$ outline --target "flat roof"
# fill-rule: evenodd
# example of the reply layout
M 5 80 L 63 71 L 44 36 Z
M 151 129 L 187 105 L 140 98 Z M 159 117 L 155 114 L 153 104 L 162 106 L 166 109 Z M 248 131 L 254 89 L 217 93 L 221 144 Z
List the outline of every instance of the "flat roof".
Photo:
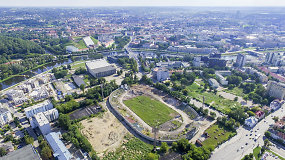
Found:
M 86 37 L 83 38 L 83 39 L 87 47 L 91 45 L 94 45 L 94 43 L 90 36 Z
M 38 154 L 35 150 L 31 144 L 26 146 L 25 146 L 22 148 L 15 151 L 9 153 L 5 156 L 0 158 L 2 160 L 40 160 L 40 158 Z
M 42 105 L 47 105 L 52 102 L 48 101 L 50 100 L 46 100 L 42 102 L 29 107 L 24 109 L 25 112 L 38 108 L 44 106 Z
M 68 160 L 72 158 L 72 155 L 71 154 L 63 143 L 59 138 L 60 132 L 52 132 L 45 136 L 45 137 L 47 141 L 51 147 L 54 153 L 54 157 L 57 157 L 58 159 L 59 160 Z
M 86 62 L 86 67 L 87 65 L 88 69 L 96 69 L 109 66 L 113 66 L 112 65 L 108 63 L 105 59 L 101 59 L 97 60 Z
M 46 124 L 49 124 L 49 121 L 48 120 L 42 112 L 39 113 L 35 115 L 34 116 L 34 117 L 38 123 L 40 127 L 41 126 L 42 126 Z

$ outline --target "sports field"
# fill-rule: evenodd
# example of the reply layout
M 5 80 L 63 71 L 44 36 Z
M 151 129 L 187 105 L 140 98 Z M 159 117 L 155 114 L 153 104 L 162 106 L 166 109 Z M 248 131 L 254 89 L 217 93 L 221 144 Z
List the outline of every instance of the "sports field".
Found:
M 177 115 L 179 115 L 177 112 L 170 108 L 168 106 L 157 100 L 151 99 L 150 97 L 146 96 L 137 96 L 137 97 L 127 100 L 124 101 L 124 104 L 128 107 L 145 122 L 150 126 L 158 126 L 172 119 Z

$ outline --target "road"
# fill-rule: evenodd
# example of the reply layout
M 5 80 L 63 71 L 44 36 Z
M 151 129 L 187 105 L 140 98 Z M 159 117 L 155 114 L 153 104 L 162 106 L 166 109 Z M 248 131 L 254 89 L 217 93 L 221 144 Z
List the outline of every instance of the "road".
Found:
M 282 117 L 284 116 L 284 111 L 285 105 L 282 106 L 282 107 L 261 121 L 253 128 L 251 130 L 241 127 L 237 130 L 237 135 L 228 141 L 224 143 L 218 148 L 215 149 L 211 156 L 210 160 L 238 160 L 242 159 L 245 155 L 252 153 L 254 148 L 258 146 L 262 146 L 264 143 L 264 135 L 265 131 L 267 131 L 269 127 L 269 125 L 274 124 L 274 122 L 271 118 L 275 116 Z M 275 150 L 279 151 L 275 153 L 281 153 L 284 151 L 281 149 L 276 147 L 272 147 L 274 152 Z M 256 140 L 258 141 L 254 141 L 254 137 L 259 134 L 262 135 Z

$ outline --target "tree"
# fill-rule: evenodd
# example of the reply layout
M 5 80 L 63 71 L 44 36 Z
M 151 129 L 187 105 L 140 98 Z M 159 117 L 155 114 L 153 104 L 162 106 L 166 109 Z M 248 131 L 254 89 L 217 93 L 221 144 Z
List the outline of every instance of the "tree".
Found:
M 34 138 L 27 135 L 25 136 L 24 137 L 25 143 L 28 144 L 33 144 L 34 142 Z
M 168 152 L 169 147 L 166 142 L 162 142 L 161 145 L 160 150 L 163 154 L 164 153 Z
M 265 134 L 266 137 L 269 138 L 271 137 L 271 133 L 268 131 L 266 131 Z
M 276 122 L 280 119 L 276 116 L 275 115 L 272 119 Z
M 52 159 L 53 155 L 52 156 L 52 151 L 49 146 L 45 146 L 44 149 L 43 147 L 40 153 L 41 157 L 43 160 L 47 160 Z
M 70 117 L 68 115 L 64 114 L 60 114 L 58 121 L 59 125 L 60 126 L 64 128 L 66 130 L 68 130 L 70 128 L 71 124 Z
M 159 156 L 157 154 L 153 153 L 148 153 L 146 157 L 145 156 L 145 160 L 158 160 Z
M 235 96 L 234 101 L 238 101 L 238 97 L 236 97 Z
M 82 84 L 81 83 L 80 88 L 83 92 L 84 94 L 85 87 L 85 86 L 86 85 Z
M 0 157 L 5 156 L 7 153 L 6 149 L 2 147 L 0 147 Z
M 265 139 L 264 142 L 264 147 L 269 147 L 270 145 L 270 141 L 267 139 Z

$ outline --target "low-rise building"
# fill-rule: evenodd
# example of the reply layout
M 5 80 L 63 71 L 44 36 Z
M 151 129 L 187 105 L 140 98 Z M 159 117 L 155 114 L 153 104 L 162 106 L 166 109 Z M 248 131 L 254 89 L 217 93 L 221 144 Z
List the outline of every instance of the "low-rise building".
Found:
M 245 120 L 245 125 L 251 128 L 255 126 L 257 124 L 258 120 L 258 119 L 253 116 L 248 118 Z
M 93 76 L 96 78 L 101 77 L 109 76 L 116 73 L 116 69 L 113 65 L 109 64 L 106 60 L 102 59 L 98 59 L 100 60 L 97 60 L 86 62 L 87 71 Z
M 79 87 L 82 85 L 86 86 L 85 82 L 84 82 L 83 78 L 82 78 L 79 76 L 76 75 L 72 76 L 72 77 L 76 85 Z
M 73 46 L 66 46 L 66 52 L 69 53 L 78 52 L 79 50 L 79 49 Z
M 22 148 L 18 149 L 15 151 L 9 153 L 3 157 L 1 157 L 1 160 L 41 160 L 41 159 L 38 153 L 35 149 L 30 143 L 29 145 L 25 146 Z
M 4 108 L 0 108 L 0 126 L 2 126 L 13 121 L 12 115 L 8 109 Z
M 283 105 L 284 101 L 281 101 L 277 99 L 275 100 L 273 100 L 270 104 L 270 109 L 274 111 L 278 109 Z
M 154 71 L 155 76 L 156 74 L 156 79 L 159 81 L 164 81 L 168 79 L 170 79 L 169 72 L 166 68 L 159 67 L 161 68 L 155 68 Z
M 38 113 L 47 111 L 53 108 L 53 106 L 51 102 L 48 100 L 46 100 L 42 102 L 32 106 L 24 109 L 25 113 L 27 117 L 28 118 L 29 118 Z
M 211 78 L 210 77 L 209 82 L 210 86 L 216 89 L 219 87 L 219 84 L 215 79 Z
M 61 160 L 70 160 L 74 157 L 71 154 L 60 139 L 60 137 L 61 133 L 59 132 L 55 133 L 57 132 L 52 132 L 48 134 L 45 137 L 45 138 L 49 144 L 52 149 L 54 154 L 53 155 L 56 159 Z

